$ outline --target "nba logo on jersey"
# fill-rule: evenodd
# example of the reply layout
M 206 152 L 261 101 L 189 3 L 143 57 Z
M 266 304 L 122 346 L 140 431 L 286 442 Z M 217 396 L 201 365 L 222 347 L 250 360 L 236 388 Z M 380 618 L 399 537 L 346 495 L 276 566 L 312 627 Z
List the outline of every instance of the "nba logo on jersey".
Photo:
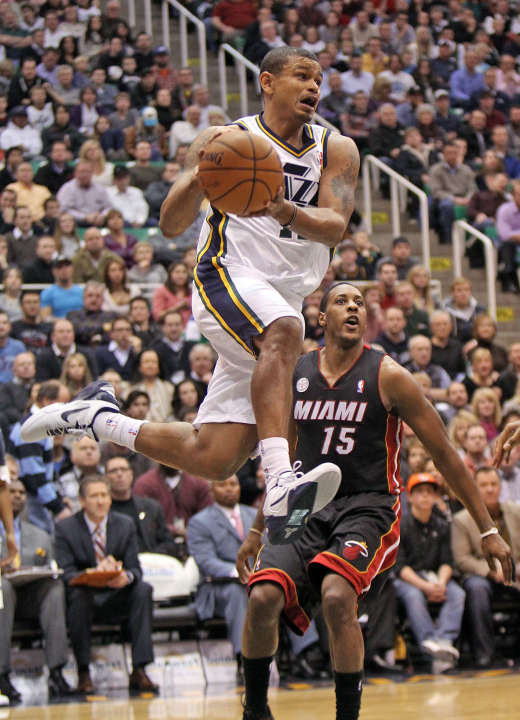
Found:
M 357 392 L 358 394 L 362 394 L 364 391 L 365 385 L 365 381 L 362 379 L 358 381 L 357 386 Z

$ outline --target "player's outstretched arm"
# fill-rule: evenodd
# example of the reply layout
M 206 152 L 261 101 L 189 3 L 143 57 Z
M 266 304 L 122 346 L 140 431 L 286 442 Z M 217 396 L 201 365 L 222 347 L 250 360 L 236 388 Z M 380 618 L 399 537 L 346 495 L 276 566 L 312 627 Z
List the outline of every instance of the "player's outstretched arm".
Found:
M 161 207 L 159 225 L 162 233 L 167 237 L 175 237 L 184 232 L 197 218 L 204 195 L 203 191 L 197 176 L 198 165 L 201 153 L 208 143 L 219 134 L 228 130 L 225 126 L 213 126 L 202 131 L 192 143 L 186 156 L 184 171 L 171 188 Z
M 359 170 L 359 153 L 355 144 L 351 139 L 335 133 L 330 136 L 328 143 L 328 163 L 321 176 L 318 202 L 318 206 L 302 208 L 284 198 L 283 188 L 279 193 L 275 200 L 267 205 L 266 209 L 253 215 L 268 215 L 275 218 L 282 225 L 290 223 L 290 229 L 306 239 L 334 247 L 340 243 L 344 237 L 354 206 L 355 191 Z
M 443 424 L 438 414 L 425 397 L 410 373 L 389 358 L 385 358 L 381 369 L 380 384 L 382 400 L 388 410 L 392 409 L 411 427 L 430 454 L 435 465 L 471 514 L 481 534 L 493 528 L 494 524 L 485 505 L 482 500 L 475 482 L 468 469 L 449 441 Z M 497 534 L 488 536 L 482 540 L 482 549 L 491 570 L 495 571 L 495 558 L 501 563 L 506 583 L 512 584 L 512 561 L 510 548 L 500 536 Z

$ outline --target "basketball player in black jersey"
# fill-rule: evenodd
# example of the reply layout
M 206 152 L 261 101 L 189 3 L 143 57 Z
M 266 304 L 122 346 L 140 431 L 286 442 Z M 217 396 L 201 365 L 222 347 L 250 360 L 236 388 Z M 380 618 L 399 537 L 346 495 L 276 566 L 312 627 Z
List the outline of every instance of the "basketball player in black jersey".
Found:
M 394 564 L 399 546 L 400 503 L 399 498 L 399 454 L 402 420 L 409 424 L 431 454 L 436 466 L 468 509 L 480 529 L 484 554 L 492 570 L 496 559 L 501 563 L 507 583 L 512 583 L 511 550 L 498 533 L 468 470 L 448 441 L 442 421 L 408 372 L 384 354 L 362 344 L 367 312 L 361 292 L 350 283 L 336 283 L 323 298 L 319 323 L 325 328 L 325 348 L 300 357 L 294 374 L 293 433 L 296 460 L 301 461 L 301 470 L 327 459 L 341 466 L 342 483 L 333 502 L 309 519 L 304 534 L 292 544 L 260 546 L 263 521 L 261 510 L 239 552 L 236 566 L 242 581 L 249 581 L 250 592 L 242 649 L 246 689 L 244 720 L 271 720 L 267 699 L 269 666 L 277 647 L 279 618 L 282 614 L 292 629 L 303 634 L 320 601 L 328 631 L 336 692 L 337 720 L 355 720 L 359 715 L 364 649 L 357 614 L 358 601 L 372 588 L 371 597 L 385 578 L 384 572 Z M 252 573 L 249 559 L 258 556 Z

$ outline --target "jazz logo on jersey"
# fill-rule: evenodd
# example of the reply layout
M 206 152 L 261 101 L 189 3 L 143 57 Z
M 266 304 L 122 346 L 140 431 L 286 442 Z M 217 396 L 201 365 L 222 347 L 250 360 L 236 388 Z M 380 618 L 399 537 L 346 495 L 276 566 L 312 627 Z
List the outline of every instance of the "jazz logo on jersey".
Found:
M 362 394 L 364 391 L 365 386 L 365 382 L 364 379 L 362 379 L 358 381 L 357 386 L 357 392 L 358 394 Z
M 343 551 L 343 555 L 345 559 L 351 561 L 356 559 L 360 555 L 365 558 L 369 557 L 368 556 L 368 550 L 366 542 L 361 542 L 354 540 L 347 540 Z
M 309 381 L 307 377 L 303 377 L 299 378 L 296 384 L 296 390 L 299 392 L 304 392 L 308 389 L 309 385 Z

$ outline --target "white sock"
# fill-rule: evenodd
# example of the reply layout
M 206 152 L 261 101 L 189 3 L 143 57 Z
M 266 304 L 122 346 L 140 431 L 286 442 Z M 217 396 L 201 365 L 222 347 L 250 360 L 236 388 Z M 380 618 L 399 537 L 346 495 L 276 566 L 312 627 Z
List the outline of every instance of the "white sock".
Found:
M 259 448 L 262 467 L 266 476 L 266 480 L 268 485 L 270 480 L 276 481 L 279 474 L 286 471 L 292 471 L 289 454 L 289 448 L 287 439 L 280 437 L 271 437 L 259 441 Z
M 128 448 L 133 451 L 135 450 L 135 441 L 142 425 L 148 421 L 131 418 L 119 413 L 103 412 L 96 417 L 93 426 L 94 431 L 101 440 L 106 440 Z

